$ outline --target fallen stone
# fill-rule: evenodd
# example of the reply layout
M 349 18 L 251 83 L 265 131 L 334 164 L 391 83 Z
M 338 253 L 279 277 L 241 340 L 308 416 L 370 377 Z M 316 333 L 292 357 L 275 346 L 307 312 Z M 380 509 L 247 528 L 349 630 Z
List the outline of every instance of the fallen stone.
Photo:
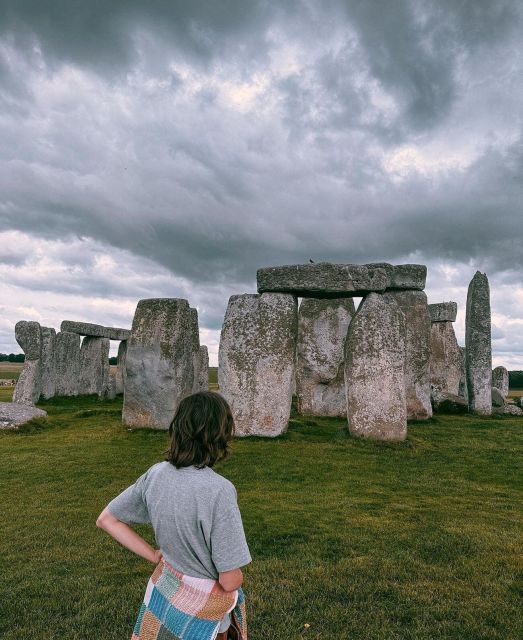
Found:
M 457 302 L 442 302 L 444 303 L 429 304 L 428 307 L 431 322 L 455 322 L 457 314 Z
M 467 383 L 469 398 L 469 410 L 473 413 L 484 415 L 490 415 L 492 407 L 491 399 L 492 377 L 491 332 L 490 292 L 487 276 L 477 271 L 469 285 L 467 297 L 466 318 L 466 363 Z
M 407 416 L 405 366 L 406 356 L 406 338 L 405 317 L 393 297 L 371 293 L 362 302 L 350 323 L 345 345 L 345 376 L 348 424 L 351 434 L 379 440 L 404 440 L 407 435 Z
M 169 428 L 180 400 L 192 388 L 193 378 L 193 337 L 191 333 L 191 318 L 187 300 L 171 298 L 142 299 L 137 306 L 127 347 L 125 388 L 123 410 L 123 423 L 130 427 L 146 427 L 165 430 Z
M 13 402 L 28 405 L 32 405 L 39 401 L 41 390 L 41 364 L 40 360 L 41 356 L 42 342 L 41 328 L 39 323 L 34 321 L 19 321 L 15 326 L 15 336 L 16 340 L 25 353 L 25 360 L 23 369 L 18 379 L 13 395 Z
M 47 416 L 47 412 L 30 405 L 26 405 L 18 403 L 0 402 L 0 429 L 10 429 L 17 428 L 35 418 Z
M 293 295 L 277 293 L 264 293 L 260 295 L 247 294 L 232 296 L 229 301 L 220 338 L 218 375 L 220 392 L 230 404 L 236 427 L 236 435 L 242 436 L 253 435 L 275 437 L 286 431 L 290 415 L 294 374 L 297 330 L 297 300 Z
M 506 404 L 503 408 L 503 413 L 507 415 L 518 416 L 523 416 L 523 408 L 521 408 L 515 405 L 511 404 Z
M 42 342 L 41 353 L 41 397 L 45 399 L 49 399 L 55 396 L 56 387 L 54 355 L 56 334 L 55 328 L 41 327 L 41 338 Z
M 125 364 L 127 349 L 127 340 L 122 340 L 120 343 L 118 349 L 117 358 L 116 381 L 115 379 L 116 387 L 116 394 L 119 395 L 124 393 L 125 381 Z
M 428 311 L 427 296 L 423 291 L 411 290 L 396 290 L 385 293 L 385 299 L 394 299 L 405 316 L 405 322 L 406 334 L 405 338 L 406 350 L 405 370 L 406 390 L 407 419 L 429 419 L 432 415 L 432 408 L 430 396 L 430 366 L 431 344 L 431 323 Z
M 100 325 L 84 322 L 64 320 L 61 324 L 61 331 L 64 332 L 76 333 L 82 336 L 86 336 L 104 338 L 120 341 L 128 339 L 130 335 L 130 330 L 121 328 L 107 327 Z
M 445 392 L 455 395 L 463 395 L 460 392 L 460 382 L 464 371 L 463 354 L 457 342 L 455 334 L 454 327 L 452 322 L 438 322 L 431 322 L 431 344 L 430 367 L 430 380 L 432 385 Z
M 80 354 L 80 369 L 78 393 L 84 395 L 96 394 L 100 397 L 103 397 L 108 383 L 110 370 L 109 359 L 110 341 L 106 338 L 102 338 L 87 336 L 82 339 Z
M 257 271 L 258 293 L 272 292 L 292 294 L 302 297 L 325 298 L 334 298 L 360 296 L 370 291 L 384 291 L 390 284 L 390 277 L 385 269 L 380 267 L 369 267 L 362 265 L 323 263 L 315 263 L 264 268 Z
M 56 334 L 55 341 L 54 357 L 55 379 L 55 396 L 74 396 L 78 395 L 79 387 L 80 363 L 80 334 L 61 331 Z
M 505 406 L 506 402 L 505 403 L 505 398 L 500 390 L 493 386 L 491 390 L 492 406 L 497 408 Z
M 425 265 L 414 264 L 394 265 L 387 263 L 373 263 L 364 265 L 369 268 L 382 268 L 386 271 L 389 281 L 388 289 L 413 290 L 424 290 L 426 282 L 427 268 Z
M 460 414 L 468 412 L 468 402 L 465 398 L 434 388 L 432 388 L 431 399 L 434 413 L 447 414 Z
M 344 371 L 344 345 L 350 320 L 355 314 L 354 302 L 351 298 L 337 299 L 318 299 L 311 298 L 301 300 L 298 316 L 298 335 L 296 369 L 296 393 L 298 400 L 298 411 L 302 414 L 324 416 L 346 416 L 346 405 Z
M 509 387 L 509 378 L 508 371 L 504 366 L 499 366 L 494 368 L 492 372 L 492 386 L 496 388 L 500 391 L 504 398 L 508 397 Z
M 199 349 L 197 369 L 195 375 L 195 392 L 200 391 L 205 391 L 209 389 L 209 359 L 207 346 L 201 345 Z

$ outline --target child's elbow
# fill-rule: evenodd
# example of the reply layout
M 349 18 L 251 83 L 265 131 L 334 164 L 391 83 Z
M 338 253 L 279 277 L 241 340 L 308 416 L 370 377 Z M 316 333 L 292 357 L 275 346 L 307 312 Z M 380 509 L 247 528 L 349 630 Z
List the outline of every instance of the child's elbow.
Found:
M 114 518 L 107 509 L 104 509 L 100 514 L 97 519 L 96 522 L 96 526 L 101 529 L 106 529 L 108 525 L 110 520 Z
M 243 575 L 241 569 L 235 569 L 230 571 L 224 572 L 219 574 L 219 582 L 222 587 L 225 591 L 233 591 L 237 589 L 242 585 L 243 581 Z

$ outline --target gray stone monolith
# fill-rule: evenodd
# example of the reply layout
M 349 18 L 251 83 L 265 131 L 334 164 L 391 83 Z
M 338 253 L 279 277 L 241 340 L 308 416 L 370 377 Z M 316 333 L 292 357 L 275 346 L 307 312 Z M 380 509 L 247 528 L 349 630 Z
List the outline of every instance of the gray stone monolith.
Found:
M 209 359 L 207 346 L 201 344 L 198 354 L 198 362 L 195 373 L 195 385 L 194 392 L 199 391 L 207 391 L 209 388 Z
M 344 345 L 350 320 L 355 314 L 353 299 L 320 299 L 308 298 L 301 301 L 298 314 L 298 335 L 296 365 L 296 391 L 299 412 L 306 415 L 331 416 L 345 416 L 346 406 L 344 372 Z
M 56 332 L 54 328 L 45 327 L 41 327 L 42 348 L 41 349 L 41 397 L 45 399 L 49 399 L 55 396 L 56 386 L 55 364 L 54 359 Z
M 81 339 L 79 334 L 61 331 L 56 334 L 55 340 L 54 357 L 55 379 L 55 396 L 74 396 L 78 395 L 79 389 L 80 362 L 80 347 Z
M 189 310 L 190 316 L 190 332 L 192 340 L 192 361 L 193 365 L 192 370 L 193 371 L 191 384 L 189 393 L 194 393 L 200 390 L 199 385 L 200 350 L 199 330 L 198 313 L 197 309 L 191 307 Z
M 492 386 L 496 388 L 500 391 L 504 398 L 508 397 L 509 387 L 509 376 L 508 371 L 504 366 L 499 366 L 494 368 L 492 372 Z
M 405 373 L 406 357 L 406 336 L 405 317 L 394 297 L 372 293 L 363 300 L 350 323 L 345 344 L 345 377 L 347 401 L 347 414 L 350 433 L 357 436 L 381 440 L 404 440 L 407 434 L 406 377 Z
M 15 336 L 16 340 L 25 353 L 25 359 L 24 366 L 16 385 L 13 395 L 13 402 L 21 404 L 32 405 L 39 401 L 41 390 L 41 357 L 42 341 L 41 328 L 39 323 L 35 321 L 19 321 L 15 326 Z
M 466 318 L 466 365 L 467 383 L 469 398 L 469 410 L 473 413 L 484 415 L 491 415 L 492 360 L 491 347 L 491 318 L 489 285 L 487 276 L 477 271 L 469 285 L 467 297 Z
M 123 417 L 124 424 L 131 427 L 146 427 L 158 429 L 168 429 L 180 400 L 183 396 L 191 391 L 193 378 L 193 337 L 191 333 L 191 317 L 187 300 L 172 298 L 140 300 L 137 306 L 127 347 L 125 388 L 124 392 Z
M 100 397 L 104 396 L 106 387 L 108 383 L 110 370 L 109 361 L 110 340 L 105 338 L 86 336 L 81 343 L 80 358 L 79 394 L 85 395 L 96 394 Z
M 105 400 L 114 400 L 116 397 L 116 371 L 110 371 L 109 375 L 107 379 L 105 387 L 100 397 Z
M 431 345 L 430 368 L 430 376 L 431 384 L 444 392 L 456 395 L 460 395 L 460 381 L 462 377 L 463 363 L 463 356 L 457 341 L 454 329 L 453 323 L 449 321 L 433 321 L 431 324 Z
M 218 380 L 221 393 L 230 404 L 236 427 L 236 434 L 241 436 L 254 435 L 274 437 L 284 432 L 287 428 L 290 415 L 294 374 L 297 331 L 297 299 L 289 294 L 265 293 L 232 296 L 229 301 L 220 338 Z
M 386 292 L 385 297 L 394 299 L 399 306 L 405 317 L 406 337 L 406 391 L 407 419 L 429 419 L 432 415 L 430 376 L 431 332 L 431 324 L 427 302 L 427 296 L 423 291 L 413 290 L 399 290 Z
M 119 395 L 124 393 L 125 381 L 125 364 L 127 349 L 127 340 L 122 340 L 119 345 L 118 349 L 117 358 L 117 363 L 115 383 L 116 385 L 116 394 Z

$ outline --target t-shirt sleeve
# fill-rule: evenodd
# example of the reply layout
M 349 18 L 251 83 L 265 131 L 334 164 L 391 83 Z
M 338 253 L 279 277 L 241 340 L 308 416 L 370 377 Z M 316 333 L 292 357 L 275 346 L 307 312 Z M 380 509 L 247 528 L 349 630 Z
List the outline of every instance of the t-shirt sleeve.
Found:
M 148 471 L 137 479 L 135 483 L 127 488 L 110 502 L 107 507 L 111 514 L 119 520 L 128 524 L 133 523 L 149 523 L 151 522 L 145 499 L 145 488 Z
M 237 502 L 235 486 L 231 485 L 225 487 L 219 494 L 215 507 L 211 532 L 211 554 L 214 565 L 219 573 L 239 568 L 251 562 L 251 558 L 244 531 L 241 516 Z

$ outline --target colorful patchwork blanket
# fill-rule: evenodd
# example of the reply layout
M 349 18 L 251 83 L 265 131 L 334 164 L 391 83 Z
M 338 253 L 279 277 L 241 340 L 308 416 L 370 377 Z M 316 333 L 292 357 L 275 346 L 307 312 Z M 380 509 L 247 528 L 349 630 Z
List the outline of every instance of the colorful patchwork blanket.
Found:
M 245 601 L 245 597 L 241 588 L 236 592 L 225 592 L 217 581 L 194 578 L 184 575 L 176 570 L 163 559 L 156 568 L 148 583 L 143 602 L 140 608 L 131 640 L 214 640 L 218 633 L 221 621 L 228 612 L 231 616 L 231 624 L 234 628 L 239 640 L 248 640 Z

